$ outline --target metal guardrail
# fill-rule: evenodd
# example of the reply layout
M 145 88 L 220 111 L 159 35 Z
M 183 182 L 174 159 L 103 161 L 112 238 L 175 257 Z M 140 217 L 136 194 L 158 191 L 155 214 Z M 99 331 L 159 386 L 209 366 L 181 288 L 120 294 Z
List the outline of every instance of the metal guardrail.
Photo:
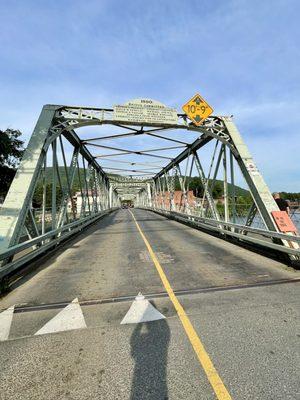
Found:
M 37 246 L 31 252 L 24 255 L 19 258 L 0 267 L 0 279 L 15 271 L 25 264 L 29 262 L 45 251 L 55 246 L 69 237 L 73 235 L 94 222 L 105 215 L 117 209 L 116 207 L 101 212 L 71 223 L 55 230 L 52 230 L 40 236 L 11 247 L 0 253 L 0 261 L 15 256 L 25 250 Z
M 148 207 L 143 207 L 143 208 L 173 219 L 200 227 L 207 230 L 210 230 L 231 236 L 247 242 L 255 244 L 288 254 L 300 259 L 300 249 L 289 247 L 260 238 L 248 236 L 248 233 L 256 234 L 269 239 L 273 239 L 284 240 L 288 242 L 293 246 L 293 242 L 297 248 L 300 243 L 300 236 L 293 236 L 286 234 L 246 226 L 218 220 L 205 218 L 194 215 L 185 214 L 180 212 L 170 211 Z

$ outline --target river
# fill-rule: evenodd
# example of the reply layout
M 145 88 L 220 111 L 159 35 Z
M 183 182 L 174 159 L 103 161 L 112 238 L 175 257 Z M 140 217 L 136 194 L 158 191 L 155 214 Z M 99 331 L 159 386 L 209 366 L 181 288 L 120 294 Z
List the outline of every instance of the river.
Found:
M 300 212 L 296 212 L 291 215 L 291 218 L 299 233 L 300 233 Z M 256 216 L 251 226 L 256 228 L 265 229 L 265 227 L 260 216 Z M 241 225 L 245 224 L 246 220 L 246 217 L 238 217 L 236 221 L 237 224 L 241 224 Z

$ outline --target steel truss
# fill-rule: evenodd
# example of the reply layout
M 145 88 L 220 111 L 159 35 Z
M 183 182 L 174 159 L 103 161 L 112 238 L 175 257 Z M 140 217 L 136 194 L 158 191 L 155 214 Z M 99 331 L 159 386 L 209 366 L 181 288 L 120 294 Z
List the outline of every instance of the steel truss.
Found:
M 185 114 L 178 114 L 178 124 L 155 124 L 125 123 L 114 120 L 113 109 L 45 105 L 42 111 L 14 180 L 5 200 L 0 216 L 0 258 L 2 262 L 0 277 L 10 273 L 27 261 L 119 206 L 124 196 L 130 195 L 137 207 L 145 207 L 165 214 L 196 221 L 209 229 L 228 234 L 250 236 L 253 222 L 258 215 L 263 223 L 262 232 L 269 238 L 267 242 L 297 257 L 299 237 L 279 234 L 271 213 L 278 208 L 263 178 L 232 120 L 228 117 L 208 117 L 199 128 L 190 122 Z M 140 149 L 103 144 L 103 141 L 134 139 L 142 135 L 173 144 L 152 148 Z M 237 167 L 247 184 L 252 200 L 245 215 L 245 221 L 241 223 L 238 200 L 235 191 L 235 178 Z M 81 139 L 77 134 L 77 128 L 110 125 L 123 132 L 109 135 Z M 196 175 L 200 179 L 203 193 L 195 200 L 191 200 L 190 179 Z M 222 170 L 223 200 L 221 208 L 214 197 L 214 188 Z M 191 142 L 167 135 L 180 130 L 197 134 L 197 139 Z M 208 168 L 204 165 L 201 152 L 214 143 Z M 42 190 L 40 211 L 34 207 L 33 201 L 37 188 Z M 182 149 L 177 156 L 169 154 L 178 149 Z M 100 153 L 92 154 L 92 149 L 97 149 Z M 176 189 L 179 185 L 180 201 Z M 141 161 L 128 159 L 133 156 Z M 75 199 L 75 187 L 78 193 Z

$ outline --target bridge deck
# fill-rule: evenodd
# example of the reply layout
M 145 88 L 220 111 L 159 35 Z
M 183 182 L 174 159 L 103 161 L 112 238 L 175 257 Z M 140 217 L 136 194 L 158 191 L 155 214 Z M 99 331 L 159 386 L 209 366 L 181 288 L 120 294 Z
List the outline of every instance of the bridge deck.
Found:
M 67 243 L 57 252 L 45 259 L 35 272 L 19 280 L 12 291 L 0 301 L 1 310 L 16 304 L 8 339 L 0 344 L 0 355 L 2 367 L 0 371 L 0 392 L 4 399 L 198 399 L 216 399 L 216 395 L 205 374 L 205 366 L 201 365 L 170 299 L 129 210 L 120 210 L 105 217 L 95 225 Z M 298 278 L 300 274 L 277 262 L 153 213 L 136 209 L 133 213 L 139 226 L 151 245 L 168 280 L 232 399 L 295 399 L 297 391 L 297 367 L 299 363 L 297 326 L 299 313 L 299 283 L 291 281 Z M 74 298 L 78 298 L 87 328 L 37 336 L 32 336 Z M 150 296 L 153 305 L 167 318 L 142 324 L 119 325 L 139 291 Z

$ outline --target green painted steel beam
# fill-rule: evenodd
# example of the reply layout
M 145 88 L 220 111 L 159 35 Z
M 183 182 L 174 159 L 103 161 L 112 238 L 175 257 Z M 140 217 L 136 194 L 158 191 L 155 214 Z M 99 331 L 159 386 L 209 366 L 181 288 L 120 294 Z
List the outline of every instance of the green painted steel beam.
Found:
M 28 207 L 31 201 L 35 185 L 39 175 L 44 159 L 44 144 L 49 134 L 53 123 L 54 117 L 58 107 L 46 105 L 43 108 L 21 162 L 14 179 L 11 185 L 1 209 L 0 220 L 0 251 L 18 243 L 28 210 Z

